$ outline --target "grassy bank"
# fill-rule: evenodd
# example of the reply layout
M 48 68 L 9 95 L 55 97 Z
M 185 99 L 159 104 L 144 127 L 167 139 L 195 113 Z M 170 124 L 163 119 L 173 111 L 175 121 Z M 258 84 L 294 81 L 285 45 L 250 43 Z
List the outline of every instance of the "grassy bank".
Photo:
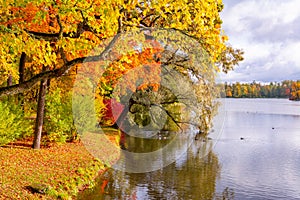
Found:
M 69 143 L 61 145 L 57 145 L 49 147 L 45 147 L 40 150 L 35 150 L 31 149 L 31 141 L 27 140 L 0 147 L 0 199 L 70 199 L 76 195 L 79 191 L 88 186 L 92 186 L 94 178 L 105 169 L 104 165 L 97 160 L 95 160 L 85 148 L 82 143 Z M 36 193 L 38 191 L 46 194 Z

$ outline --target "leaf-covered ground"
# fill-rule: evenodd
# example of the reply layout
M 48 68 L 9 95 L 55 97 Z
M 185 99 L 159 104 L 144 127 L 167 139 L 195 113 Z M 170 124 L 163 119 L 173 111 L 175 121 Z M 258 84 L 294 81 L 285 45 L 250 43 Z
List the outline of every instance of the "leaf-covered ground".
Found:
M 57 145 L 50 147 L 45 147 L 39 150 L 34 150 L 30 148 L 30 141 L 22 141 L 22 142 L 11 144 L 4 147 L 0 147 L 0 199 L 54 199 L 59 198 L 64 199 L 68 199 L 75 196 L 77 192 L 88 184 L 91 185 L 93 180 L 104 167 L 99 161 L 95 160 L 85 148 L 82 143 L 69 143 L 61 145 Z M 46 186 L 46 194 L 44 195 L 32 192 L 32 186 L 41 185 Z

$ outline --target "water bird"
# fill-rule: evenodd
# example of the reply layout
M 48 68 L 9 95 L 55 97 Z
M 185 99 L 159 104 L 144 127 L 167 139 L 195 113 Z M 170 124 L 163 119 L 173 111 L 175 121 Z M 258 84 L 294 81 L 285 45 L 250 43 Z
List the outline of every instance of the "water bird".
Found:
M 244 140 L 243 136 L 242 138 L 241 136 L 240 140 Z

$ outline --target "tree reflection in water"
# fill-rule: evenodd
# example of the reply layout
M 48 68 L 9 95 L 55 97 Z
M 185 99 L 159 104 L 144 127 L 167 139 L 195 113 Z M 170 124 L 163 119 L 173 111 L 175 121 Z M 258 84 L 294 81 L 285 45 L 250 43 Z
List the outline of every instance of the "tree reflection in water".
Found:
M 145 173 L 128 173 L 111 169 L 98 178 L 97 184 L 94 188 L 86 190 L 79 194 L 78 199 L 185 199 L 234 199 L 234 190 L 227 188 L 225 189 L 222 194 L 216 194 L 215 190 L 216 182 L 220 173 L 220 167 L 218 159 L 212 150 L 213 141 L 203 138 L 194 142 L 181 158 L 168 166 L 156 171 Z M 144 140 L 142 146 L 147 146 L 147 140 Z M 154 143 L 149 143 L 149 145 L 153 148 Z M 129 143 L 132 143 L 134 139 L 131 138 Z M 140 146 L 142 141 L 137 141 Z

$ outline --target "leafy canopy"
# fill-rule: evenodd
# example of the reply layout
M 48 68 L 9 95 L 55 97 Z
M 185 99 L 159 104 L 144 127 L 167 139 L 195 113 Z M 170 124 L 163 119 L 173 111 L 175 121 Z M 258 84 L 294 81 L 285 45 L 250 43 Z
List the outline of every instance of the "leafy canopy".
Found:
M 220 19 L 219 12 L 223 9 L 223 5 L 221 0 L 180 0 L 176 1 L 164 0 L 147 1 L 147 0 L 74 0 L 48 0 L 44 1 L 38 0 L 31 1 L 25 0 L 1 0 L 0 9 L 0 76 L 0 84 L 4 85 L 8 77 L 13 76 L 15 85 L 18 83 L 19 75 L 18 68 L 22 51 L 26 56 L 26 69 L 31 72 L 27 79 L 30 83 L 22 88 L 27 89 L 36 83 L 42 78 L 48 78 L 60 76 L 66 72 L 73 66 L 78 63 L 82 63 L 87 53 L 97 46 L 105 48 L 107 44 L 102 42 L 107 38 L 113 37 L 116 33 L 148 27 L 159 28 L 169 28 L 178 30 L 185 34 L 190 36 L 199 41 L 209 54 L 212 61 L 216 63 L 222 62 L 224 72 L 238 62 L 227 62 L 229 58 L 237 60 L 242 59 L 241 57 L 228 56 L 228 54 L 234 55 L 235 51 L 228 51 L 225 43 L 228 39 L 221 29 L 222 20 Z M 43 65 L 49 73 L 45 73 L 38 77 L 34 76 L 42 73 Z M 24 89 L 18 90 L 11 88 L 10 90 L 14 93 L 22 92 Z M 0 95 L 3 93 L 8 94 L 7 90 L 1 90 Z

